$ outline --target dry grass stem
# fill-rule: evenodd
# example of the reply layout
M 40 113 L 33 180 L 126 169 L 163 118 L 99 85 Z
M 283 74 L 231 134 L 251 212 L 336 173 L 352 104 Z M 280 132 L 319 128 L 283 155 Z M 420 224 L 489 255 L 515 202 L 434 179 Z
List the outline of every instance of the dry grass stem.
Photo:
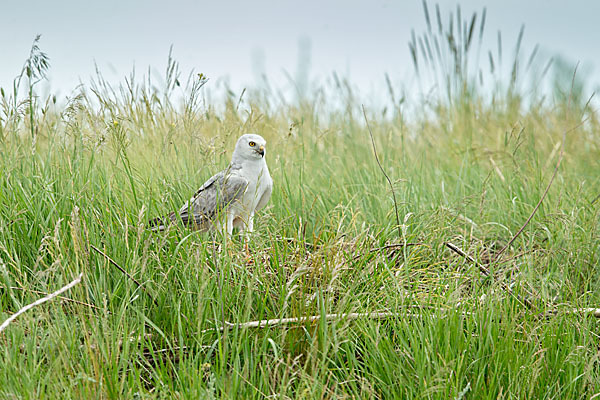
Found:
M 90 244 L 90 247 L 95 251 L 107 259 L 109 262 L 111 264 L 121 271 L 125 275 L 132 281 L 149 296 L 155 305 L 158 306 L 156 299 L 152 296 L 142 284 L 131 275 L 122 267 L 117 263 L 109 256 L 105 253 L 93 245 Z

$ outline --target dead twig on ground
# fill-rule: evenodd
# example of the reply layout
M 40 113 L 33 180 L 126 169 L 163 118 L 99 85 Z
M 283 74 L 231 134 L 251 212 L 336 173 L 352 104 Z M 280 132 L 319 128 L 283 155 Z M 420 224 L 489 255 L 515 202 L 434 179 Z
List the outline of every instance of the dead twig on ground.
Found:
M 241 323 L 231 323 L 226 321 L 224 326 L 206 329 L 200 332 L 203 333 L 213 331 L 223 331 L 225 327 L 234 328 L 260 328 L 273 327 L 293 324 L 298 323 L 309 323 L 317 321 L 323 318 L 327 321 L 342 320 L 354 320 L 363 318 L 366 319 L 385 319 L 399 317 L 422 318 L 421 314 L 412 313 L 408 312 L 404 313 L 392 312 L 372 312 L 368 313 L 349 313 L 317 315 L 299 317 L 281 318 L 262 320 L 258 320 Z
M 279 318 L 273 319 L 252 321 L 236 324 L 225 321 L 225 325 L 219 327 L 206 329 L 202 331 L 202 333 L 210 331 L 220 331 L 224 330 L 225 326 L 229 327 L 246 328 L 260 328 L 271 327 L 296 323 L 314 322 L 322 318 L 323 316 L 319 315 L 285 318 Z M 387 312 L 375 312 L 371 313 L 358 313 L 336 314 L 327 314 L 324 316 L 325 320 L 329 321 L 339 319 L 356 319 L 360 318 L 379 319 L 383 319 L 398 316 L 404 316 L 404 314 Z
M 32 303 L 25 306 L 18 311 L 7 319 L 0 327 L 0 333 L 6 329 L 10 323 L 16 319 L 20 315 L 31 309 L 52 299 L 67 291 L 79 283 L 82 279 L 83 273 L 80 273 L 78 277 L 67 285 L 52 293 Z
M 77 300 L 62 296 L 56 296 L 61 300 L 88 307 L 94 309 L 99 310 L 103 310 L 97 306 Z M 41 291 L 32 289 L 28 289 L 19 287 L 14 287 L 13 286 L 9 287 L 10 290 L 14 290 L 25 291 L 43 295 L 49 295 L 48 293 Z

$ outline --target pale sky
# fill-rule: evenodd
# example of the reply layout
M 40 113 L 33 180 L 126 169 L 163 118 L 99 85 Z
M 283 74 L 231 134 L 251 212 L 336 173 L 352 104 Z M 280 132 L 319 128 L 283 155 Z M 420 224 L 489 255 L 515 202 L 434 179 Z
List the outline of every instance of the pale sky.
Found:
M 364 0 L 248 1 L 219 1 L 209 2 L 181 0 L 157 1 L 106 0 L 91 2 L 79 0 L 0 0 L 0 86 L 7 88 L 20 70 L 36 34 L 42 34 L 41 47 L 50 57 L 51 65 L 50 75 L 52 91 L 65 95 L 82 80 L 85 84 L 94 73 L 94 61 L 109 80 L 118 81 L 131 72 L 134 63 L 139 74 L 150 68 L 163 75 L 170 45 L 185 74 L 193 69 L 211 78 L 210 85 L 226 76 L 234 89 L 255 84 L 258 59 L 264 58 L 264 67 L 270 79 L 276 83 L 285 82 L 283 69 L 294 75 L 298 65 L 298 42 L 310 40 L 310 77 L 322 78 L 336 71 L 364 91 L 381 88 L 386 71 L 394 81 L 409 84 L 414 77 L 408 45 L 411 29 L 421 33 L 425 26 L 421 1 Z M 507 54 L 514 45 L 521 24 L 526 24 L 523 46 L 527 55 L 537 42 L 545 55 L 559 54 L 574 62 L 579 61 L 589 70 L 590 79 L 596 86 L 600 81 L 600 2 L 593 0 L 475 1 L 459 1 L 464 17 L 487 6 L 486 36 L 491 46 L 495 46 L 496 32 L 501 30 Z M 441 2 L 442 10 L 454 9 L 457 2 Z M 431 11 L 435 3 L 428 3 Z

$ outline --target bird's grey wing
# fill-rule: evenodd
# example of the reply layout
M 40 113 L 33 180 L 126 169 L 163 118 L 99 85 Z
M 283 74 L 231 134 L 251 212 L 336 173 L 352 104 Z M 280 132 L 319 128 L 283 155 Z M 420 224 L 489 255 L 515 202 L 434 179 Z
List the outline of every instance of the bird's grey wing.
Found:
M 240 199 L 245 191 L 248 184 L 247 180 L 241 176 L 229 174 L 227 170 L 221 172 L 210 178 L 180 210 L 179 215 L 185 225 L 192 225 L 198 229 L 204 230 L 210 228 L 210 222 L 221 212 L 225 210 L 231 203 Z
M 170 215 L 171 220 L 175 220 L 179 217 L 183 220 L 184 224 L 187 224 L 190 218 L 189 215 L 189 207 L 193 208 L 193 204 L 196 198 L 204 191 L 208 188 L 212 186 L 217 180 L 222 178 L 226 173 L 226 169 L 216 174 L 207 180 L 196 192 L 189 201 L 186 202 L 179 210 L 178 214 L 172 213 Z

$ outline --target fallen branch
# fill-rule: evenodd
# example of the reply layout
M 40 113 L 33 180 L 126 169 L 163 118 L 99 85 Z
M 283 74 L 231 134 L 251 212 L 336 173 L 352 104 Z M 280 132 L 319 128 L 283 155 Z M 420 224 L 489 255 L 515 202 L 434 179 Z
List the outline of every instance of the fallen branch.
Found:
M 122 267 L 112 259 L 112 258 L 96 247 L 90 243 L 90 247 L 95 251 L 107 259 L 109 262 L 111 264 L 117 268 L 131 280 L 141 289 L 147 294 L 156 306 L 158 306 L 156 299 L 150 294 L 144 286 L 131 275 Z
M 421 317 L 421 314 L 383 312 L 373 312 L 369 313 L 353 313 L 331 314 L 326 314 L 325 316 L 317 315 L 301 317 L 282 318 L 263 320 L 259 320 L 235 324 L 225 321 L 225 326 L 229 327 L 244 328 L 262 328 L 299 323 L 314 322 L 323 318 L 327 321 L 343 319 L 352 320 L 361 318 L 374 319 L 384 319 L 394 317 Z M 220 331 L 224 330 L 224 326 L 212 328 L 203 330 L 202 333 L 210 331 Z
M 83 274 L 84 273 L 80 273 L 78 277 L 70 283 L 58 290 L 32 303 L 27 305 L 22 308 L 17 312 L 8 318 L 0 327 L 0 333 L 7 328 L 9 324 L 13 321 L 20 315 L 33 308 L 50 300 L 67 291 L 73 287 L 81 281 Z
M 77 300 L 62 296 L 58 296 L 59 300 L 65 301 L 84 306 L 94 309 L 99 310 L 103 310 L 97 306 Z M 19 287 L 14 287 L 13 286 L 9 287 L 10 290 L 14 290 L 25 291 L 43 295 L 48 295 L 48 293 L 41 291 L 32 289 L 28 289 Z

